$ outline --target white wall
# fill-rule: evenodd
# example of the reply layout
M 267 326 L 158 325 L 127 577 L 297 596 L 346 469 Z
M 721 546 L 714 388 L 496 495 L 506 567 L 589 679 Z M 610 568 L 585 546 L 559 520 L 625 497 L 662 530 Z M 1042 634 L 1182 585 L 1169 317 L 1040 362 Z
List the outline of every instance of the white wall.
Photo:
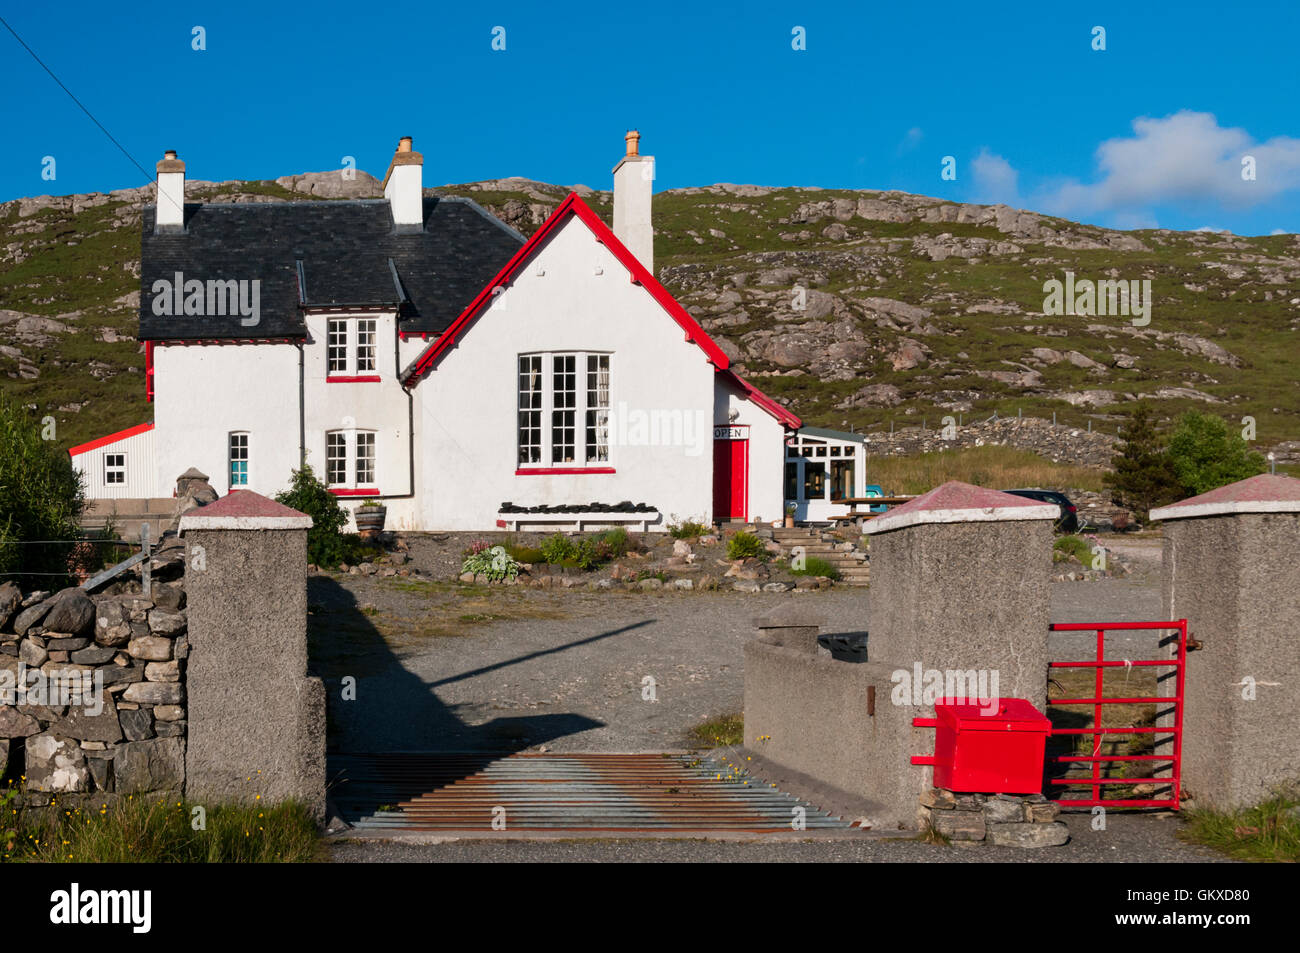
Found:
M 159 343 L 155 347 L 155 483 L 170 495 L 178 476 L 192 466 L 209 475 L 213 488 L 223 495 L 229 492 L 228 436 L 233 430 L 250 432 L 249 489 L 269 497 L 286 488 L 299 459 L 298 378 L 298 349 L 292 344 L 225 344 L 187 345 Z
M 71 456 L 73 468 L 84 475 L 87 499 L 139 499 L 170 496 L 175 486 L 174 478 L 170 485 L 157 483 L 154 447 L 154 429 L 148 430 Z M 105 454 L 125 454 L 126 482 L 121 484 L 105 484 Z
M 426 529 L 493 529 L 500 504 L 645 502 L 669 517 L 712 519 L 712 456 L 711 431 L 715 373 L 699 346 L 687 342 L 681 328 L 576 217 L 570 217 L 519 272 L 513 284 L 488 307 L 415 388 L 420 414 L 421 519 Z M 611 446 L 609 464 L 614 474 L 517 476 L 517 360 L 520 352 L 586 350 L 611 352 L 611 407 L 647 411 L 693 410 L 704 427 L 694 446 Z

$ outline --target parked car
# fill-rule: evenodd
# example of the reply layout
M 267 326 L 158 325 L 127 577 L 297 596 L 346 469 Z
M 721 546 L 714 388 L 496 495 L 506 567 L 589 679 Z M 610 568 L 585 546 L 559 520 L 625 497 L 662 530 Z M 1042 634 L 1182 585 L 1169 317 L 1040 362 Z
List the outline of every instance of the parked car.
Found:
M 1058 505 L 1060 509 L 1060 516 L 1055 524 L 1056 530 L 1063 533 L 1076 533 L 1083 527 L 1077 515 L 1077 507 L 1062 493 L 1054 491 L 1038 489 L 1012 489 L 1005 492 L 1026 498 Z

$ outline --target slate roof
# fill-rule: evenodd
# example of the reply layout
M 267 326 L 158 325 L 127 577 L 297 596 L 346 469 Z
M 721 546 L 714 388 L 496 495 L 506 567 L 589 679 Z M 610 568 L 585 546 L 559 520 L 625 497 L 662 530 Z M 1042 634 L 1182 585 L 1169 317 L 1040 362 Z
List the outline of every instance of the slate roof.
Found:
M 143 213 L 140 340 L 257 339 L 306 336 L 300 307 L 298 263 L 301 259 L 306 306 L 400 307 L 399 331 L 436 335 L 445 330 L 524 243 L 524 237 L 468 199 L 424 197 L 425 228 L 395 231 L 387 199 L 239 204 L 186 204 L 184 232 L 154 234 L 154 206 L 146 207 Z M 155 315 L 153 285 L 158 278 L 173 281 L 177 271 L 187 280 L 260 280 L 260 320 L 256 326 L 243 327 L 239 316 Z

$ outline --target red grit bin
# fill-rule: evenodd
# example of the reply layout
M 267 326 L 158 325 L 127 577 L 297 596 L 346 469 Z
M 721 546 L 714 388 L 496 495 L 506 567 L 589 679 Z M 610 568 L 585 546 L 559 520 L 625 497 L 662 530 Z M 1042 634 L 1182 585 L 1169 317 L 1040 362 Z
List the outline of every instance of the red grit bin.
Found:
M 912 764 L 934 765 L 934 786 L 958 792 L 1025 794 L 1041 792 L 1046 738 L 1051 729 L 1050 720 L 1026 700 L 1015 698 L 1000 698 L 995 701 L 973 702 L 942 699 L 935 703 L 936 718 L 913 718 L 913 727 L 936 727 L 935 752 L 933 756 L 912 756 Z

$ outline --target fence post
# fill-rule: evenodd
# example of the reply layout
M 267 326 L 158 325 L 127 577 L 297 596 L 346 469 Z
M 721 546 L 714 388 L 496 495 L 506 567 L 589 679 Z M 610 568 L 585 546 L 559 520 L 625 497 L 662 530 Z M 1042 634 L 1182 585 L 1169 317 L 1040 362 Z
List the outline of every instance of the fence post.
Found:
M 189 733 L 186 757 L 186 794 L 211 803 L 252 800 L 259 795 L 264 803 L 295 799 L 306 803 L 319 818 L 325 811 L 325 689 L 320 679 L 308 676 L 306 554 L 310 517 L 250 491 L 241 491 L 182 515 L 179 528 L 187 543 L 189 569 L 186 580 L 190 650 L 187 677 Z

